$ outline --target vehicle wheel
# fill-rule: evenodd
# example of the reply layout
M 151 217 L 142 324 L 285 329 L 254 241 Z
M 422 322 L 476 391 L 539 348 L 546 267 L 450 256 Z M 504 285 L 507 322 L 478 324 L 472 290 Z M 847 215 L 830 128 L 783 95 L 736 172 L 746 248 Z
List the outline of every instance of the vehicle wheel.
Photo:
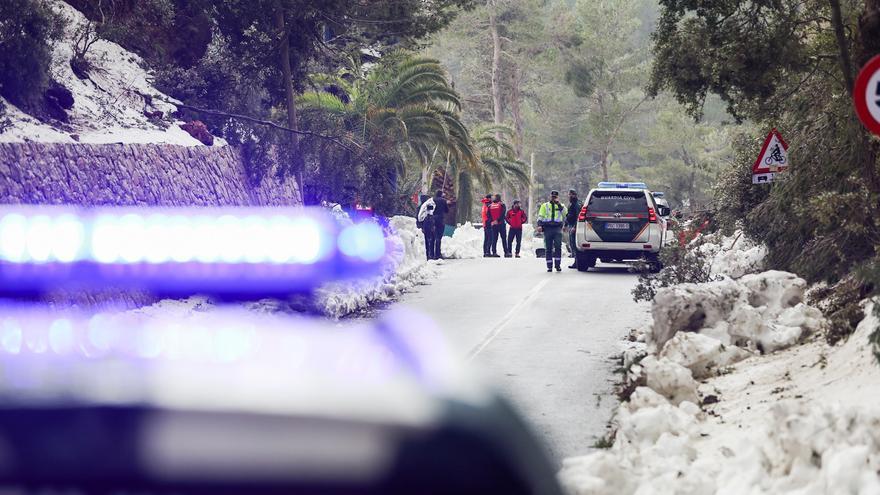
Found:
M 585 272 L 591 268 L 595 267 L 596 260 L 595 256 L 589 254 L 585 252 L 578 251 L 576 254 L 576 263 L 578 271 Z
M 646 261 L 649 265 L 650 271 L 652 273 L 658 273 L 662 270 L 663 266 L 659 259 L 660 258 L 656 255 L 646 257 Z

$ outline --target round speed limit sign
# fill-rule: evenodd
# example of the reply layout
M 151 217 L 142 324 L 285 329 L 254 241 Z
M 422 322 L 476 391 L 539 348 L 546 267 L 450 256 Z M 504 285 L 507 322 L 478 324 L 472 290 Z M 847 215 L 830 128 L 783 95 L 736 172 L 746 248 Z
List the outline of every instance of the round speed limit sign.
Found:
M 880 135 L 880 54 L 871 59 L 861 71 L 856 81 L 853 95 L 855 108 L 858 115 L 862 123 L 874 134 Z

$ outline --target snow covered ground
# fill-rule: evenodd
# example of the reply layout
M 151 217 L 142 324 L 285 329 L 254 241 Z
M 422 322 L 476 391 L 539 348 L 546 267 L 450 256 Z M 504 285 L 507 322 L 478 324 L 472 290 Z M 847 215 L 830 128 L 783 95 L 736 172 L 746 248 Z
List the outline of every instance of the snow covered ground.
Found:
M 53 79 L 71 91 L 74 101 L 72 109 L 68 110 L 69 123 L 54 122 L 50 124 L 28 115 L 1 97 L 0 101 L 5 107 L 5 116 L 12 124 L 0 132 L 0 142 L 11 142 L 112 143 L 163 143 L 187 146 L 203 146 L 200 142 L 178 126 L 184 122 L 175 121 L 171 115 L 177 108 L 170 102 L 174 100 L 155 89 L 140 57 L 107 40 L 98 40 L 87 52 L 86 58 L 92 67 L 86 79 L 81 80 L 74 73 L 70 63 L 74 53 L 74 40 L 77 29 L 87 22 L 81 13 L 63 1 L 53 0 L 50 5 L 68 21 L 63 39 L 54 44 L 50 72 Z M 214 145 L 224 145 L 222 139 L 215 138 Z
M 370 279 L 336 282 L 327 284 L 318 289 L 315 295 L 317 308 L 328 317 L 338 318 L 378 303 L 386 302 L 406 291 L 424 283 L 430 278 L 436 275 L 436 261 L 426 262 L 424 237 L 421 231 L 417 228 L 415 218 L 396 215 L 389 220 L 389 243 L 391 247 L 383 266 L 383 274 Z
M 647 344 L 627 349 L 624 358 L 631 385 L 637 385 L 628 402 L 620 406 L 615 418 L 616 434 L 612 448 L 566 460 L 559 478 L 573 494 L 645 494 L 649 493 L 714 494 L 826 494 L 880 494 L 880 371 L 867 338 L 878 322 L 868 301 L 865 320 L 844 344 L 830 347 L 817 332 L 824 322 L 819 311 L 802 303 L 807 283 L 793 275 L 781 272 L 744 273 L 761 266 L 761 247 L 746 243 L 736 249 L 706 248 L 714 265 L 730 270 L 724 280 L 702 284 L 685 284 L 660 291 L 652 307 L 654 324 L 638 338 Z

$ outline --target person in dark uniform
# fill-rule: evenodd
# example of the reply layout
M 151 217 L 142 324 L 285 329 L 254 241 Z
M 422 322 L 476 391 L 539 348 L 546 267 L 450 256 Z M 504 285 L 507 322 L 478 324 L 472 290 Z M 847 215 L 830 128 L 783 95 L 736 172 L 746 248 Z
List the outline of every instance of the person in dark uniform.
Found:
M 433 200 L 435 204 L 433 217 L 435 230 L 434 231 L 434 259 L 442 259 L 441 244 L 445 229 L 445 219 L 446 215 L 449 211 L 448 203 L 443 196 L 443 190 L 436 190 Z
M 569 193 L 569 201 L 570 201 L 563 231 L 567 234 L 567 242 L 571 258 L 576 256 L 576 231 L 578 224 L 578 216 L 583 205 L 579 200 L 576 190 L 570 188 Z M 573 269 L 577 268 L 577 263 L 575 262 L 567 268 Z

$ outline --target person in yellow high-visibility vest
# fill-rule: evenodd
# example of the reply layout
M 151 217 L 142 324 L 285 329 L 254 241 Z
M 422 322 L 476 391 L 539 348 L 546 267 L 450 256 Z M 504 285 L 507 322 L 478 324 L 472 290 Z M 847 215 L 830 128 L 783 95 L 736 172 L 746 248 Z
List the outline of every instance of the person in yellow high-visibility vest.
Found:
M 565 206 L 559 202 L 559 192 L 554 190 L 550 195 L 550 200 L 540 206 L 538 214 L 538 225 L 537 230 L 544 233 L 545 255 L 546 259 L 547 271 L 551 273 L 555 264 L 556 272 L 561 272 L 562 245 L 562 230 L 567 210 Z

